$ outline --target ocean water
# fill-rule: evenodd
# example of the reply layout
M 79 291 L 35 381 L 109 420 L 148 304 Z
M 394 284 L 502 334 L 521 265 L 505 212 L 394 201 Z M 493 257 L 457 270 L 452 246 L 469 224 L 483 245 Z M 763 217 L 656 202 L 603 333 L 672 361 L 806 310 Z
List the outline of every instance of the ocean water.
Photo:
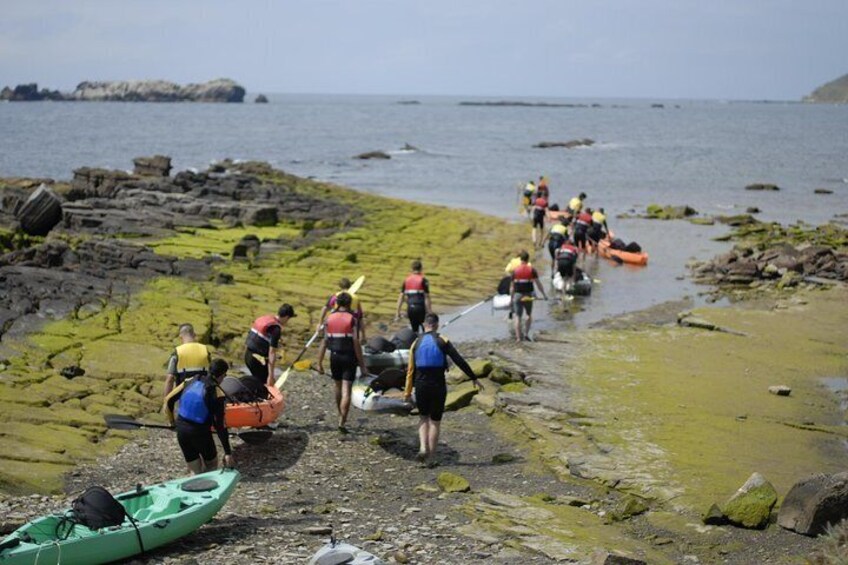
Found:
M 45 176 L 67 180 L 79 165 L 131 169 L 133 156 L 170 154 L 176 170 L 204 167 L 222 157 L 265 160 L 289 172 L 401 198 L 475 210 L 517 221 L 518 186 L 543 174 L 549 178 L 553 201 L 562 205 L 579 192 L 588 193 L 587 206 L 606 208 L 612 229 L 626 240 L 637 240 L 651 255 L 646 269 L 630 269 L 601 262 L 590 267 L 600 282 L 573 320 L 579 327 L 599 319 L 703 291 L 686 280 L 686 261 L 719 253 L 727 247 L 711 240 L 727 228 L 694 226 L 689 223 L 615 219 L 617 214 L 643 210 L 647 204 L 687 204 L 704 214 L 742 214 L 749 205 L 761 208 L 760 219 L 818 224 L 848 212 L 848 106 L 702 101 L 604 100 L 543 100 L 590 107 L 492 107 L 459 105 L 460 101 L 484 100 L 467 97 L 269 95 L 270 104 L 0 103 L 0 176 Z M 453 332 L 468 337 L 497 337 L 505 332 L 504 325 L 484 307 L 455 324 Z M 539 141 L 565 141 L 577 138 L 593 138 L 595 146 L 570 150 L 532 148 Z M 356 161 L 352 156 L 372 149 L 389 152 L 391 160 Z M 745 185 L 756 182 L 776 183 L 782 190 L 768 193 L 745 191 Z M 834 191 L 831 195 L 814 195 L 816 187 Z M 541 325 L 551 324 L 541 303 Z M 420 104 L 398 104 L 414 98 Z M 419 150 L 402 150 L 407 143 Z

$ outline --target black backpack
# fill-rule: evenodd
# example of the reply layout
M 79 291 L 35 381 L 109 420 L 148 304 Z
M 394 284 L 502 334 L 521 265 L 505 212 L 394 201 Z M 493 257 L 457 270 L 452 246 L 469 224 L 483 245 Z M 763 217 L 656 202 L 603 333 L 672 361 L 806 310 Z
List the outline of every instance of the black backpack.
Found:
M 100 486 L 91 486 L 82 495 L 73 501 L 71 511 L 74 521 L 94 530 L 106 527 L 121 525 L 127 515 L 123 506 L 104 488 Z
M 619 238 L 615 238 L 611 241 L 610 246 L 611 248 L 617 250 L 623 250 L 627 247 L 626 246 L 625 242 Z
M 636 242 L 634 241 L 626 245 L 625 250 L 625 251 L 635 253 L 640 253 L 642 250 L 641 246 Z
M 374 353 L 383 353 L 395 351 L 396 345 L 382 336 L 374 336 L 369 338 L 367 344 L 367 349 Z
M 404 328 L 396 333 L 393 337 L 391 341 L 396 347 L 396 349 L 409 349 L 417 336 L 417 333 L 410 328 Z
M 501 295 L 505 295 L 510 293 L 510 289 L 512 278 L 511 276 L 504 276 L 500 281 L 497 287 L 497 292 Z

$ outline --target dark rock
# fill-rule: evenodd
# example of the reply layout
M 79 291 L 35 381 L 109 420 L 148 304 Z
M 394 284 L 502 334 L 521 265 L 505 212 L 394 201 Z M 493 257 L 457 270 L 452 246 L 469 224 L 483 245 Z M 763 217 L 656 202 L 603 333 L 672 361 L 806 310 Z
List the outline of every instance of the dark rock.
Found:
M 706 513 L 702 516 L 702 520 L 705 525 L 713 525 L 720 526 L 728 524 L 728 520 L 717 504 L 713 503 Z
M 698 214 L 696 210 L 687 205 L 679 206 L 661 206 L 656 204 L 652 204 L 647 207 L 646 212 L 647 217 L 651 219 L 660 219 L 664 220 L 677 219 L 681 219 Z
M 17 85 L 13 90 L 9 87 L 4 87 L 0 94 L 0 101 L 4 100 L 9 101 L 42 101 L 46 100 L 59 101 L 67 99 L 64 95 L 57 91 L 51 91 L 47 89 L 43 89 L 39 91 L 36 83 Z
M 534 145 L 533 148 L 552 148 L 561 147 L 569 149 L 580 147 L 593 145 L 595 141 L 588 138 L 576 139 L 563 142 L 553 141 L 546 141 L 540 142 Z
M 812 191 L 816 194 L 833 194 L 833 191 L 828 189 L 819 188 Z
M 229 102 L 242 103 L 245 93 L 245 89 L 230 79 L 217 79 L 201 84 L 190 84 L 183 86 L 166 81 L 157 80 L 135 81 L 117 81 L 81 82 L 70 96 L 73 100 L 88 101 L 161 102 L 179 102 L 183 101 L 202 102 Z
M 774 184 L 764 183 L 754 183 L 746 186 L 744 189 L 754 191 L 778 191 L 780 190 L 778 186 Z
M 232 253 L 232 259 L 249 259 L 258 255 L 261 247 L 261 243 L 258 237 L 249 233 L 241 239 L 234 247 Z
M 71 184 L 71 189 L 67 196 L 68 200 L 75 200 L 92 197 L 112 197 L 117 186 L 123 182 L 130 180 L 133 177 L 122 171 L 117 171 L 99 168 L 81 167 L 73 171 L 73 178 Z
M 72 379 L 79 376 L 83 376 L 85 374 L 85 370 L 80 367 L 75 365 L 70 365 L 72 366 L 67 366 L 61 369 L 60 374 L 67 379 Z
M 256 103 L 267 104 L 269 101 L 267 97 L 263 94 L 259 94 L 255 99 L 254 102 Z
M 756 214 L 761 212 L 761 210 L 757 207 L 754 206 L 746 208 L 746 213 L 751 214 Z
M 748 214 L 741 214 L 732 216 L 720 215 L 715 218 L 718 222 L 735 227 L 739 226 L 756 224 L 760 222 Z
M 592 565 L 647 565 L 647 562 L 637 558 L 633 558 L 616 551 L 612 552 L 602 551 L 598 551 L 592 555 L 590 563 Z
M 62 202 L 54 192 L 42 183 L 29 197 L 17 211 L 16 216 L 23 230 L 29 235 L 45 235 L 57 224 L 62 220 Z
M 234 284 L 234 278 L 232 274 L 221 272 L 216 274 L 215 283 L 221 285 Z
M 382 151 L 372 151 L 364 153 L 355 156 L 354 158 L 363 160 L 374 159 L 390 159 L 391 157 L 390 155 Z
M 248 225 L 261 227 L 266 226 L 273 226 L 277 224 L 278 218 L 277 208 L 274 206 L 252 206 L 248 208 L 244 208 L 240 218 L 243 224 Z
M 157 155 L 152 157 L 138 157 L 133 160 L 134 166 L 134 174 L 140 176 L 168 177 L 172 168 L 171 163 L 171 158 L 166 156 Z
M 784 499 L 779 512 L 777 522 L 782 527 L 806 535 L 815 536 L 826 532 L 828 525 L 834 525 L 848 517 L 848 471 L 833 475 L 817 474 L 804 479 L 795 484 Z

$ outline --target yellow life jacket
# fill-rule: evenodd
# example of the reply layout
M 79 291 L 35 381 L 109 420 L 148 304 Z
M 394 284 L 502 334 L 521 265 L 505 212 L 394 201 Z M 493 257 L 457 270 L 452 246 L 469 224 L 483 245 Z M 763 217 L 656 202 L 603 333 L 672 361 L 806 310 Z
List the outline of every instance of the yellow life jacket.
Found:
M 552 226 L 550 230 L 551 234 L 558 234 L 563 236 L 567 236 L 567 226 L 562 224 L 563 223 L 559 223 Z
M 209 370 L 209 352 L 204 344 L 193 342 L 182 344 L 176 348 L 177 360 L 177 372 L 193 373 Z
M 573 211 L 578 213 L 582 208 L 583 203 L 581 199 L 578 197 L 574 197 L 570 200 L 569 204 L 569 208 Z
M 595 211 L 592 216 L 593 222 L 600 224 L 603 224 L 606 220 L 606 215 L 598 211 Z
M 335 293 L 336 298 L 343 293 L 348 293 L 351 297 L 351 304 L 350 308 L 349 308 L 351 312 L 356 312 L 360 307 L 360 301 L 356 295 L 352 294 L 347 290 L 341 290 Z M 335 307 L 334 310 L 335 312 Z
M 510 260 L 505 269 L 506 274 L 511 274 L 521 263 L 520 257 L 515 257 Z

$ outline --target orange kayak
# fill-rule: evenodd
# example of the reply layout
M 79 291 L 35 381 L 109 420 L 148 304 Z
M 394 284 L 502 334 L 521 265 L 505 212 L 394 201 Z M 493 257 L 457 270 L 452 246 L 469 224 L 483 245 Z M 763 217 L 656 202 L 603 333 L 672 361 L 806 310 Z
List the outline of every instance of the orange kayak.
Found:
M 648 259 L 648 254 L 645 252 L 640 252 L 636 253 L 613 249 L 610 246 L 610 241 L 607 239 L 602 239 L 598 244 L 598 252 L 600 256 L 612 260 L 616 260 L 616 258 L 625 263 L 634 265 L 643 266 L 647 265 Z
M 267 426 L 275 421 L 283 411 L 286 403 L 284 393 L 275 387 L 265 385 L 269 393 L 269 399 L 259 402 L 227 404 L 225 408 L 225 423 L 228 428 L 254 427 L 255 428 Z

